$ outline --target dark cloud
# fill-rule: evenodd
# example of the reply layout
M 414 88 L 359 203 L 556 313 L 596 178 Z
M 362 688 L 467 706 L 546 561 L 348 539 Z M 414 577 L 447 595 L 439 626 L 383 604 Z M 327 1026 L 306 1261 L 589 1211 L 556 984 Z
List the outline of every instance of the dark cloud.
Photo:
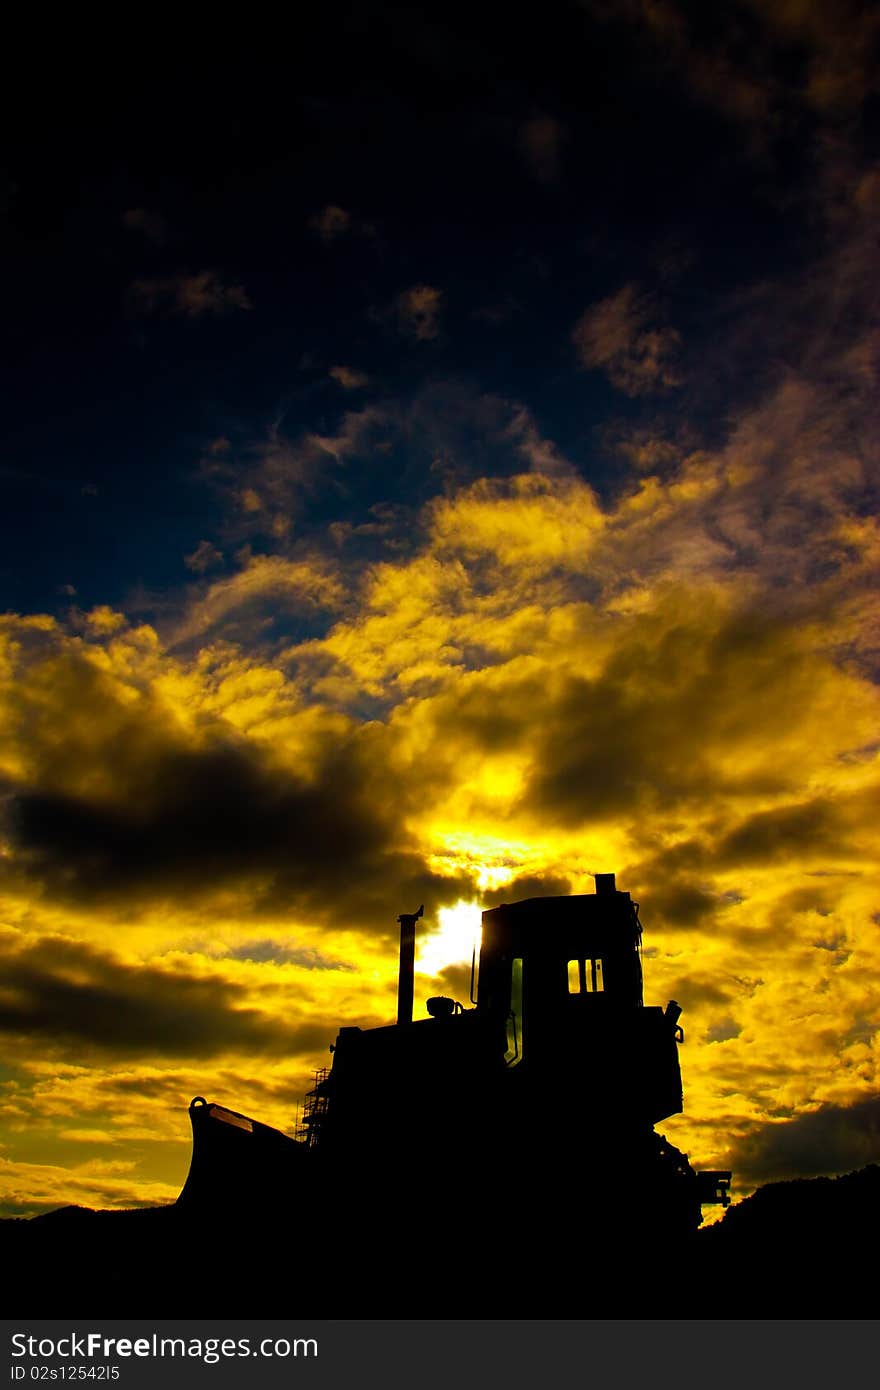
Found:
M 755 863 L 769 863 L 790 860 L 795 854 L 800 860 L 817 856 L 831 860 L 841 852 L 844 827 L 841 810 L 829 797 L 817 797 L 807 802 L 756 813 L 743 822 L 720 841 L 716 853 L 717 863 L 725 866 Z
M 533 711 L 537 706 L 543 692 L 540 677 L 512 679 L 504 688 L 488 687 L 479 682 L 437 697 L 433 704 L 432 713 L 436 725 L 438 753 L 448 748 L 460 756 L 469 756 L 475 752 L 491 754 L 519 748 L 528 740 L 533 722 Z M 541 712 L 546 720 L 554 716 L 548 701 Z
M 46 758 L 28 785 L 9 795 L 4 811 L 12 854 L 7 871 L 24 872 L 55 897 L 82 905 L 204 897 L 206 890 L 241 886 L 245 917 L 298 907 L 340 925 L 393 924 L 401 903 L 424 901 L 429 909 L 472 893 L 471 880 L 433 875 L 401 825 L 408 791 L 388 796 L 387 733 L 379 724 L 315 732 L 309 772 L 278 766 L 266 750 L 219 722 L 190 745 L 159 702 L 146 692 L 126 701 L 105 673 L 67 654 L 43 670 L 52 696 L 39 711 L 26 704 L 31 736 Z M 58 737 L 55 721 L 66 711 L 65 738 Z
M 245 942 L 227 953 L 232 959 L 256 962 L 273 962 L 293 964 L 309 970 L 351 971 L 357 968 L 349 963 L 336 960 L 325 955 L 313 948 L 293 946 L 269 939 Z
M 101 1075 L 96 1073 L 94 1083 L 95 1090 L 106 1096 L 127 1098 L 132 1095 L 139 1097 L 160 1098 L 186 1091 L 189 1078 L 186 1073 L 169 1070 L 157 1075 L 155 1071 L 135 1070 L 121 1075 L 113 1073 Z
M 207 886 L 241 884 L 250 897 L 241 907 L 247 915 L 297 906 L 336 920 L 341 912 L 353 924 L 393 920 L 401 902 L 415 896 L 432 904 L 453 899 L 472 888 L 468 881 L 442 879 L 431 873 L 396 823 L 393 808 L 384 792 L 382 752 L 356 737 L 325 750 L 316 775 L 309 779 L 275 767 L 248 745 L 217 742 L 200 750 L 155 745 L 148 775 L 125 796 L 100 799 L 27 790 L 13 797 L 9 811 L 10 837 L 19 862 L 52 893 L 80 904 L 203 896 Z
M 714 905 L 700 882 L 716 861 L 714 844 L 723 863 L 757 850 L 745 821 L 739 833 L 731 824 L 738 807 L 760 798 L 790 798 L 802 771 L 783 751 L 774 751 L 790 737 L 792 701 L 797 701 L 799 727 L 819 718 L 825 706 L 821 666 L 793 648 L 792 629 L 774 616 L 746 610 L 724 614 L 707 606 L 693 612 L 674 602 L 667 613 L 661 603 L 649 617 L 620 630 L 615 646 L 592 677 L 560 673 L 548 682 L 543 673 L 513 669 L 503 682 L 486 675 L 435 697 L 429 708 L 436 735 L 427 763 L 447 768 L 478 755 L 528 752 L 530 772 L 514 813 L 543 826 L 596 824 L 623 816 L 633 827 L 655 828 L 673 813 L 699 808 L 705 829 L 676 848 L 676 865 L 663 864 L 667 881 L 674 866 L 676 883 L 663 907 L 671 922 L 688 926 L 708 917 Z M 754 829 L 771 833 L 778 813 L 780 837 L 789 813 L 793 831 L 799 824 L 798 813 L 779 811 Z M 839 828 L 857 823 L 855 808 L 837 818 Z
M 646 650 L 641 681 L 634 685 L 618 659 L 597 679 L 571 678 L 560 691 L 539 736 L 532 781 L 524 800 L 536 812 L 566 823 L 600 821 L 625 812 L 658 811 L 718 791 L 719 781 L 711 769 L 711 743 L 705 736 L 712 696 L 707 679 L 705 686 L 709 706 L 697 709 L 698 688 L 704 680 L 689 681 L 684 671 L 675 672 L 674 636 L 669 643 L 669 669 L 662 683 L 653 683 L 648 673 L 655 662 Z M 703 724 L 702 736 L 695 730 L 694 723 Z M 624 655 L 624 663 L 636 655 L 632 652 Z
M 158 1100 L 171 1110 L 189 1097 L 193 1082 L 192 1070 L 167 1066 L 158 1072 L 153 1068 L 127 1059 L 125 1072 L 102 1072 L 96 1069 L 90 1075 L 88 1095 L 102 1110 L 106 1104 L 117 1116 L 132 1112 L 132 1100 Z M 271 1104 L 281 1103 L 293 1110 L 302 1099 L 301 1073 L 296 1072 L 293 1077 L 277 1073 L 266 1067 L 257 1075 L 245 1060 L 218 1060 L 211 1066 L 211 1083 L 231 1098 L 238 1097 L 249 1105 L 258 1097 Z M 296 1043 L 306 1053 L 316 1052 L 322 1056 L 334 1035 L 334 1023 L 330 1020 L 313 1044 L 309 1036 L 303 1041 L 296 1034 Z M 307 1075 L 312 1073 L 312 1055 L 307 1058 Z
M 525 875 L 517 877 L 501 887 L 482 893 L 481 900 L 483 908 L 488 909 L 499 905 L 536 897 L 566 896 L 571 893 L 571 880 L 559 875 L 545 874 L 547 875 Z
M 731 1149 L 730 1162 L 743 1184 L 756 1184 L 783 1179 L 836 1174 L 856 1169 L 880 1159 L 880 1096 L 871 1095 L 849 1106 L 824 1105 L 811 1112 L 783 1122 L 767 1124 L 747 1135 Z
M 114 1054 L 205 1057 L 243 1050 L 284 1055 L 319 1048 L 325 1040 L 326 1028 L 319 1025 L 294 1026 L 253 1009 L 239 1007 L 237 986 L 218 978 L 196 978 L 147 965 L 132 965 L 104 955 L 87 946 L 62 938 L 45 938 L 16 950 L 5 942 L 2 951 L 2 989 L 0 993 L 0 1030 L 8 1034 Z
M 740 1036 L 742 1029 L 741 1025 L 731 1016 L 725 1016 L 708 1028 L 704 1035 L 704 1041 L 708 1043 L 720 1043 L 734 1039 Z
M 666 817 L 675 809 L 699 805 L 706 820 L 708 846 L 723 829 L 715 817 L 723 808 L 725 819 L 752 797 L 788 799 L 800 782 L 801 768 L 788 752 L 792 707 L 796 703 L 799 728 L 814 727 L 818 738 L 827 719 L 822 661 L 796 649 L 796 628 L 773 615 L 746 608 L 724 615 L 704 611 L 666 620 L 661 612 L 629 631 L 595 678 L 569 677 L 541 700 L 541 724 L 535 731 L 533 772 L 522 806 L 564 824 L 589 823 L 618 815 Z M 855 792 L 849 797 L 823 798 L 750 816 L 720 840 L 710 862 L 728 864 L 781 858 L 797 845 L 817 855 L 843 851 L 867 820 L 868 796 Z M 509 718 L 529 719 L 530 704 L 508 690 L 503 705 Z M 695 866 L 707 853 L 698 842 L 687 848 Z
M 324 771 L 333 788 L 323 781 L 316 786 L 275 772 L 244 747 L 218 744 L 198 751 L 156 747 L 152 777 L 136 801 L 92 801 L 83 797 L 24 792 L 15 799 L 12 816 L 13 839 L 17 849 L 51 880 L 68 878 L 94 894 L 120 886 L 137 888 L 159 873 L 169 886 L 184 887 L 189 876 L 218 875 L 225 878 L 281 860 L 284 849 L 309 864 L 316 875 L 322 875 L 321 859 L 346 860 L 354 864 L 382 849 L 387 837 L 379 822 L 352 803 L 360 793 L 354 768 L 342 758 Z
M 467 1008 L 469 1000 L 471 987 L 471 963 L 460 963 L 445 967 L 436 977 L 438 988 L 442 994 L 463 1003 Z M 421 1003 L 417 1004 L 416 1017 L 421 1015 Z
M 718 899 L 699 887 L 689 883 L 673 880 L 668 870 L 651 882 L 650 893 L 650 907 L 652 923 L 668 929 L 705 927 L 718 906 Z
M 731 998 L 731 991 L 721 986 L 714 979 L 695 973 L 667 981 L 665 985 L 665 992 L 680 1004 L 685 1012 L 707 1005 L 711 1007 L 729 1006 Z

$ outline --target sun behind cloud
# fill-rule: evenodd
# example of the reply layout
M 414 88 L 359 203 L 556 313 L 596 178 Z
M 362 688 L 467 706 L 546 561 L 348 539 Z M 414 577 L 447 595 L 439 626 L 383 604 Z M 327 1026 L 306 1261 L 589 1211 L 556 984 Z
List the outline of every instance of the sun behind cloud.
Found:
M 437 912 L 437 928 L 421 938 L 417 937 L 416 958 L 416 970 L 425 975 L 437 976 L 447 967 L 464 963 L 470 963 L 475 949 L 479 952 L 479 943 L 481 923 L 481 908 L 478 902 L 459 901 L 450 906 L 439 908 Z

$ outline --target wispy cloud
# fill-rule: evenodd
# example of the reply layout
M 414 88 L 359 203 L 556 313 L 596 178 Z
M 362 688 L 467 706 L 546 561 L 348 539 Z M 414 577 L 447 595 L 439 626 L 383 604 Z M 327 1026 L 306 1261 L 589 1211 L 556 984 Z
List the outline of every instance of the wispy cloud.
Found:
M 197 318 L 205 316 L 220 316 L 234 311 L 251 309 L 251 302 L 242 285 L 225 285 L 216 272 L 205 270 L 194 274 L 135 280 L 130 287 L 129 300 L 135 310 L 143 314 L 166 313 L 181 315 L 188 318 Z
M 327 243 L 337 240 L 346 235 L 353 227 L 351 212 L 336 204 L 328 204 L 309 218 L 309 227 L 321 240 Z
M 571 463 L 562 457 L 558 448 L 552 440 L 543 436 L 530 412 L 523 405 L 515 405 L 513 409 L 512 417 L 505 431 L 505 436 L 513 442 L 518 453 L 525 458 L 536 472 L 549 476 L 560 473 L 570 473 L 572 469 Z
M 345 390 L 357 390 L 362 389 L 369 384 L 369 378 L 367 374 L 353 367 L 342 365 L 330 367 L 328 375 L 334 380 Z
M 123 213 L 122 222 L 126 230 L 139 232 L 150 241 L 159 244 L 165 241 L 167 234 L 167 224 L 165 219 L 161 214 L 154 210 L 139 207 L 127 210 Z
M 519 144 L 522 155 L 534 177 L 541 183 L 553 183 L 560 174 L 561 150 L 565 134 L 564 126 L 552 116 L 543 114 L 534 116 L 524 122 L 519 131 Z
M 184 557 L 184 562 L 189 569 L 196 573 L 201 574 L 221 563 L 224 555 L 210 542 L 206 540 L 201 540 L 195 550 Z
M 341 471 L 356 457 L 367 456 L 387 422 L 386 411 L 368 404 L 359 410 L 345 410 L 334 429 L 324 433 L 306 431 L 291 435 L 286 432 L 282 421 L 273 422 L 263 436 L 235 447 L 229 440 L 214 441 L 201 463 L 203 477 L 218 487 L 232 507 L 226 522 L 226 536 L 234 543 L 260 535 L 272 537 L 274 545 L 285 543 L 306 499 L 331 480 L 340 481 Z
M 439 288 L 425 284 L 417 284 L 400 293 L 397 298 L 395 304 L 398 327 L 403 334 L 421 342 L 429 341 L 437 337 L 440 331 L 440 317 L 443 307 L 443 293 Z
M 343 592 L 338 579 L 321 560 L 288 560 L 276 555 L 247 556 L 242 568 L 232 575 L 215 581 L 191 605 L 183 622 L 175 634 L 175 643 L 191 642 L 234 614 L 237 622 L 254 620 L 256 606 L 268 601 L 277 609 L 288 604 L 292 609 L 335 608 L 339 606 Z
M 586 369 L 601 369 L 618 389 L 631 396 L 667 390 L 681 385 L 677 364 L 681 336 L 672 327 L 656 325 L 656 307 L 648 297 L 640 293 L 636 285 L 628 283 L 615 293 L 588 308 L 574 326 L 572 338 L 581 365 Z
M 716 110 L 745 129 L 753 152 L 761 151 L 778 136 L 786 134 L 804 113 L 832 120 L 852 114 L 879 84 L 876 56 L 880 22 L 874 8 L 849 0 L 800 0 L 796 3 L 768 5 L 761 0 L 737 0 L 713 17 L 713 25 L 699 25 L 692 10 L 679 0 L 583 0 L 584 7 L 598 20 L 625 21 L 649 48 L 653 62 L 678 73 L 698 102 Z

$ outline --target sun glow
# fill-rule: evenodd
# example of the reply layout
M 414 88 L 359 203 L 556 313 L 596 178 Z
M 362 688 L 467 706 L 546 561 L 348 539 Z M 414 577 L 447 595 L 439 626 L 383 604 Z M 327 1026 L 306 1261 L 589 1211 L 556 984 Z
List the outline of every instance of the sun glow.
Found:
M 437 848 L 427 855 L 427 863 L 437 873 L 466 872 L 473 875 L 480 890 L 495 889 L 524 873 L 537 870 L 546 860 L 544 848 L 540 843 L 481 834 L 470 829 L 465 833 L 436 824 L 426 831 L 428 839 Z M 456 912 L 458 905 L 445 911 Z
M 417 942 L 416 970 L 420 973 L 434 976 L 448 966 L 465 962 L 469 965 L 475 945 L 479 950 L 481 923 L 481 908 L 477 903 L 460 900 L 451 907 L 439 909 L 437 913 L 438 928 Z

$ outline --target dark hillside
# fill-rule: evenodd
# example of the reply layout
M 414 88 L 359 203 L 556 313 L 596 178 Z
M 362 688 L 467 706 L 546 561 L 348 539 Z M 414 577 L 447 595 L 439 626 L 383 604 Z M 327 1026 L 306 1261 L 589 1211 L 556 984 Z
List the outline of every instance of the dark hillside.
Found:
M 357 1230 L 334 1229 L 333 1217 L 317 1203 L 295 1220 L 222 1211 L 212 1220 L 196 1220 L 174 1207 L 115 1212 L 69 1207 L 29 1220 L 0 1222 L 3 1266 L 16 1272 L 7 1297 L 8 1316 L 158 1316 L 463 1317 L 866 1318 L 877 1313 L 873 1283 L 855 1272 L 880 1241 L 880 1167 L 873 1165 L 847 1176 L 769 1184 L 727 1212 L 723 1220 L 673 1249 L 633 1240 L 632 1232 L 588 1240 L 545 1220 L 534 1223 L 531 1241 L 475 1238 L 465 1244 L 441 1231 L 427 1244 L 386 1220 Z

